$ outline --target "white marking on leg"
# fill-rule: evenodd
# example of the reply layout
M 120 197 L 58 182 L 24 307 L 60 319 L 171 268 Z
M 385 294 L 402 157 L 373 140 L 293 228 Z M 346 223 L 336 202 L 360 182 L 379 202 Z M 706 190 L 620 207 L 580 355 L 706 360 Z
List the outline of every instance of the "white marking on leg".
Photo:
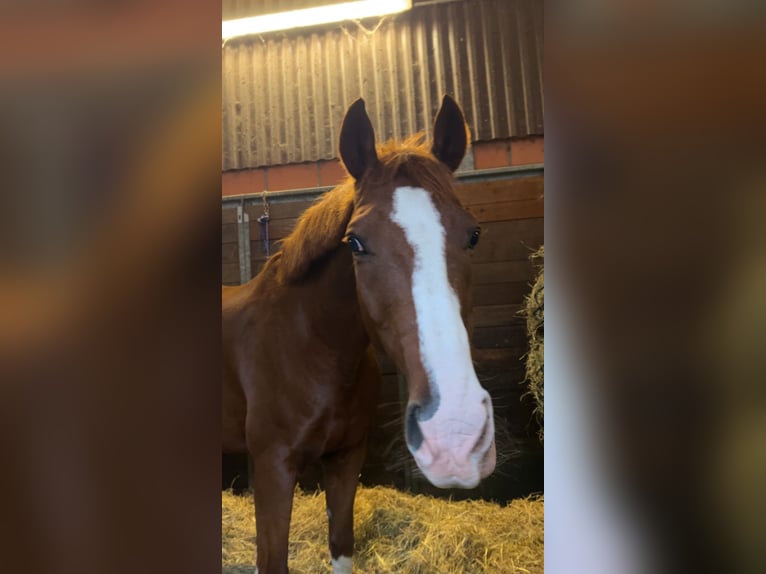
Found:
M 352 558 L 340 555 L 336 561 L 336 559 L 332 559 L 333 574 L 352 574 Z
M 467 332 L 460 313 L 460 302 L 448 279 L 445 248 L 445 231 L 440 215 L 426 189 L 412 187 L 399 187 L 394 190 L 392 220 L 401 227 L 414 253 L 414 265 L 412 279 L 412 293 L 417 319 L 420 354 L 431 384 L 451 383 L 464 388 L 442 389 L 441 397 L 450 396 L 457 400 L 468 390 L 467 385 L 474 381 L 478 384 L 473 368 Z

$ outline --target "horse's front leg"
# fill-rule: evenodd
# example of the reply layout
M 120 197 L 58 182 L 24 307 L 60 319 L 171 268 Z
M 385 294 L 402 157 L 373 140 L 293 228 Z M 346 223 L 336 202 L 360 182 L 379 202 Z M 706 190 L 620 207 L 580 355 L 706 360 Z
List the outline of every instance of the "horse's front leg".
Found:
M 364 460 L 366 441 L 362 441 L 358 446 L 325 456 L 322 460 L 325 482 L 327 512 L 329 520 L 329 545 L 333 568 L 333 574 L 352 574 L 352 558 L 354 544 L 353 521 L 353 512 L 354 500 L 359 474 Z
M 262 453 L 253 458 L 253 485 L 255 508 L 257 537 L 256 542 L 256 574 L 288 574 L 288 540 L 294 490 L 297 478 L 297 471 L 286 452 L 279 452 L 277 448 L 271 451 Z

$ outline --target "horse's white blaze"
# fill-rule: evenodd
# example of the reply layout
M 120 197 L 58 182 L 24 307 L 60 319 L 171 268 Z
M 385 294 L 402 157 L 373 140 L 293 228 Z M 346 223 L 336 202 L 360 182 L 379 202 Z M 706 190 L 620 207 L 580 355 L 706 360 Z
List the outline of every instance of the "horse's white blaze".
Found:
M 351 557 L 344 556 L 340 555 L 337 560 L 332 558 L 333 574 L 352 574 L 352 561 Z
M 416 187 L 399 187 L 394 190 L 392 220 L 403 229 L 406 238 L 414 253 L 414 260 L 412 280 L 412 293 L 417 319 L 419 348 L 424 367 L 432 384 L 442 386 L 437 389 L 440 398 L 450 397 L 456 401 L 461 400 L 475 379 L 467 333 L 460 312 L 460 302 L 448 279 L 445 245 L 445 231 L 440 215 L 427 191 Z M 455 387 L 445 389 L 443 385 Z
M 439 487 L 459 486 L 465 488 L 473 488 L 494 469 L 494 428 L 489 394 L 480 385 L 473 368 L 468 335 L 461 314 L 460 301 L 449 280 L 446 252 L 446 234 L 440 215 L 428 191 L 417 187 L 398 187 L 394 192 L 391 219 L 402 229 L 414 255 L 411 290 L 416 319 L 420 356 L 434 400 L 429 411 L 424 410 L 418 423 L 423 439 L 419 446 L 408 445 L 418 465 L 430 482 Z

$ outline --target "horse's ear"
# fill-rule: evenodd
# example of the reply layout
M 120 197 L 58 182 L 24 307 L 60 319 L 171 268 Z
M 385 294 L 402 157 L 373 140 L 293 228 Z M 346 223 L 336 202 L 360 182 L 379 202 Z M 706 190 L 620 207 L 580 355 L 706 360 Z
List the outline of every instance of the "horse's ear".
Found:
M 340 134 L 340 142 L 339 149 L 341 158 L 348 172 L 354 179 L 358 180 L 372 167 L 378 162 L 375 146 L 375 138 L 373 128 L 365 108 L 364 100 L 360 98 L 350 106 L 344 118 Z
M 440 109 L 436 117 L 434 125 L 434 136 L 432 148 L 433 155 L 443 163 L 452 171 L 456 170 L 464 157 L 468 143 L 468 139 L 464 116 L 459 106 L 451 96 L 445 95 Z

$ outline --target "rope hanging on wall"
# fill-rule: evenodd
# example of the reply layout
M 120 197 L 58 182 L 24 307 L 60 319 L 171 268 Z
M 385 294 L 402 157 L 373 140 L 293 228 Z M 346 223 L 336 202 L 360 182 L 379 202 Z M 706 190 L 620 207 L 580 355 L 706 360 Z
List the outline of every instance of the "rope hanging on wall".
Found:
M 267 193 L 264 189 L 262 196 L 263 214 L 256 219 L 259 225 L 259 238 L 261 242 L 263 252 L 265 253 L 266 257 L 270 257 L 269 234 L 269 205 L 267 199 Z

